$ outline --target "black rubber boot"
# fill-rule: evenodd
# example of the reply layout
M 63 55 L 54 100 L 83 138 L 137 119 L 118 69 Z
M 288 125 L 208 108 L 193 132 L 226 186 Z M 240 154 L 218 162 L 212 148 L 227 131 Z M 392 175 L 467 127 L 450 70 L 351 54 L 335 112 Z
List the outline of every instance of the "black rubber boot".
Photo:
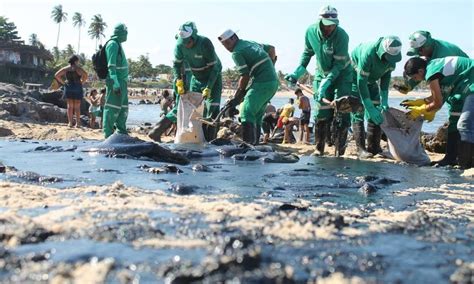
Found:
M 161 136 L 173 123 L 172 121 L 165 116 L 157 124 L 148 134 L 148 138 L 149 137 L 155 141 L 157 142 L 161 142 Z
M 261 132 L 262 128 L 261 125 L 257 125 L 256 127 L 256 130 L 255 135 L 256 133 L 255 141 L 255 145 L 259 145 L 260 144 L 260 140 Z
M 364 122 L 362 121 L 357 121 L 352 124 L 353 136 L 354 139 L 356 144 L 357 150 L 357 154 L 359 158 L 365 159 L 373 157 L 372 153 L 367 152 L 365 144 L 365 135 Z
M 334 146 L 335 141 L 334 136 L 335 138 L 334 132 L 335 132 L 333 120 L 334 118 L 333 118 L 329 120 L 328 121 L 326 124 L 326 134 L 325 139 L 328 146 L 330 147 Z
M 458 156 L 458 162 L 460 167 L 464 169 L 468 169 L 473 167 L 474 165 L 474 143 L 464 142 L 466 141 L 461 141 L 460 144 Z
M 207 142 L 209 142 L 215 139 L 216 139 L 217 135 L 217 128 L 212 126 L 203 124 L 202 126 L 203 130 L 204 136 Z
M 253 124 L 248 122 L 244 122 L 243 124 L 242 122 L 242 138 L 244 142 L 254 145 L 255 143 L 256 133 L 255 128 Z
M 335 156 L 338 157 L 343 156 L 345 152 L 347 145 L 348 127 L 339 127 L 337 130 L 335 142 Z
M 457 164 L 458 151 L 460 142 L 460 135 L 458 131 L 457 130 L 453 132 L 448 132 L 447 142 L 446 147 L 445 155 L 443 159 L 430 163 L 433 165 L 443 166 L 447 166 L 449 165 L 453 166 Z
M 377 125 L 373 123 L 369 122 L 368 124 L 367 135 L 367 151 L 372 154 L 375 155 L 381 153 L 382 151 L 381 146 L 380 148 L 381 134 L 382 130 L 381 130 L 380 126 Z
M 315 139 L 316 149 L 319 153 L 320 156 L 324 155 L 324 151 L 327 133 L 327 124 L 328 124 L 326 120 L 318 120 L 315 125 Z

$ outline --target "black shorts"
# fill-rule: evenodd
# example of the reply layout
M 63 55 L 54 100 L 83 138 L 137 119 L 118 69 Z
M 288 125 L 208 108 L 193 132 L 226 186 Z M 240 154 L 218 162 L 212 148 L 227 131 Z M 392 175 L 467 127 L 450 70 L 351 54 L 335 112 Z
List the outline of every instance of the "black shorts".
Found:
M 302 111 L 302 112 L 300 116 L 300 124 L 303 125 L 309 124 L 310 120 L 311 111 L 310 110 L 308 111 L 309 110 L 306 110 Z

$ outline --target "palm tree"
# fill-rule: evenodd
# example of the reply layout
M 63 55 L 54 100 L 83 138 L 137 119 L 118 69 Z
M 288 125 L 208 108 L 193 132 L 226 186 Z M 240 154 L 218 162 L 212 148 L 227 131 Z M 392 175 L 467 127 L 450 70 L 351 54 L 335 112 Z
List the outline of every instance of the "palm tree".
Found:
M 38 38 L 37 34 L 34 33 L 30 35 L 29 40 L 29 44 L 32 46 L 39 47 L 37 48 L 44 49 L 44 47 L 43 43 L 40 42 Z
M 91 38 L 96 40 L 96 50 L 97 48 L 98 40 L 99 40 L 103 37 L 105 37 L 104 31 L 107 26 L 107 25 L 103 20 L 101 15 L 99 14 L 93 16 L 91 23 L 89 27 L 88 34 L 89 34 Z
M 37 34 L 34 33 L 30 35 L 29 40 L 29 44 L 33 46 L 37 46 L 39 41 L 38 38 Z
M 53 8 L 51 15 L 51 16 L 54 21 L 54 22 L 58 24 L 58 30 L 56 47 L 58 47 L 58 44 L 60 32 L 60 26 L 61 22 L 65 22 L 67 19 L 67 13 L 63 11 L 62 5 L 58 5 Z
M 75 27 L 77 26 L 79 31 L 77 51 L 79 54 L 80 46 L 81 27 L 84 26 L 85 26 L 86 22 L 81 13 L 77 12 L 73 15 L 72 21 L 73 19 L 73 26 Z

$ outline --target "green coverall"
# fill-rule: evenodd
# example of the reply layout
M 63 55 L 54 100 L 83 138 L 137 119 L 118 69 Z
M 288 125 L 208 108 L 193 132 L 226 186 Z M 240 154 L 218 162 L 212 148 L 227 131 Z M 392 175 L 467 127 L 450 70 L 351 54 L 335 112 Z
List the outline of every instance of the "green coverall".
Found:
M 300 61 L 300 66 L 306 68 L 310 61 L 312 56 L 316 55 L 316 67 L 313 85 L 314 93 L 314 98 L 316 102 L 315 120 L 330 120 L 333 115 L 333 109 L 327 104 L 322 101 L 322 97 L 331 101 L 338 98 L 351 94 L 352 71 L 348 50 L 349 35 L 338 25 L 328 38 L 324 37 L 320 28 L 320 21 L 313 24 L 307 29 L 305 37 L 305 48 Z M 327 79 L 331 80 L 331 84 L 326 93 L 321 95 L 317 92 L 323 79 Z M 345 126 L 349 126 L 350 120 L 350 114 L 344 114 L 343 121 Z
M 211 89 L 211 95 L 205 101 L 205 105 L 203 117 L 206 118 L 214 119 L 219 112 L 222 88 L 222 73 L 221 75 L 222 65 L 214 49 L 212 42 L 208 38 L 195 34 L 197 35 L 193 35 L 194 43 L 192 47 L 188 48 L 182 43 L 178 42 L 175 48 L 174 55 L 173 72 L 175 79 L 182 79 L 181 73 L 181 69 L 184 61 L 188 63 L 192 73 L 192 76 L 190 80 L 190 91 L 200 93 L 206 88 Z M 209 140 L 209 136 L 205 138 Z
M 447 57 L 429 60 L 426 70 L 425 78 L 428 82 L 434 79 L 439 79 L 439 83 L 441 88 L 441 92 L 443 96 L 443 101 L 447 102 L 449 109 L 449 130 L 453 131 L 457 131 L 457 123 L 461 114 L 465 99 L 469 95 L 474 93 L 474 60 L 464 57 L 451 56 Z
M 127 59 L 121 46 L 121 43 L 127 40 L 127 29 L 125 25 L 120 24 L 115 27 L 113 35 L 105 47 L 108 67 L 108 74 L 106 80 L 106 94 L 103 118 L 103 126 L 105 138 L 106 138 L 113 134 L 115 126 L 118 133 L 127 134 L 126 123 L 128 112 L 128 93 L 127 89 L 128 73 L 128 64 Z M 121 52 L 119 54 L 119 48 Z
M 391 76 L 391 72 L 395 69 L 396 64 L 383 59 L 382 57 L 385 53 L 379 52 L 381 43 L 384 38 L 383 37 L 374 42 L 366 43 L 358 45 L 351 53 L 351 58 L 354 69 L 353 73 L 352 92 L 353 96 L 360 97 L 361 100 L 370 99 L 375 106 L 379 106 L 381 97 L 380 93 L 384 92 L 388 93 Z M 364 121 L 364 112 L 352 114 L 352 122 Z
M 261 126 L 267 103 L 275 94 L 279 85 L 273 62 L 270 58 L 268 52 L 271 46 L 250 41 L 239 39 L 232 52 L 232 57 L 239 75 L 249 75 L 251 79 L 251 85 L 247 87 L 246 94 L 240 108 L 240 118 L 242 123 L 251 123 L 259 133 Z
M 464 52 L 457 46 L 451 43 L 445 41 L 434 39 L 430 39 L 432 42 L 433 52 L 431 57 L 427 58 L 429 63 L 430 60 L 447 57 L 448 56 L 455 56 L 464 57 L 468 58 L 468 55 Z M 452 98 L 453 102 L 452 104 L 448 104 L 449 118 L 449 123 L 448 132 L 456 132 L 456 126 L 459 119 L 459 115 L 457 111 L 452 107 L 457 104 L 461 104 L 461 102 L 455 102 L 456 98 Z M 412 90 L 420 83 L 416 81 L 407 78 L 405 82 L 405 87 L 407 87 L 407 92 Z
M 401 42 L 398 37 L 389 36 L 379 38 L 377 41 L 358 45 L 351 53 L 351 59 L 354 70 L 353 72 L 352 95 L 360 98 L 366 108 L 362 111 L 357 113 L 352 113 L 352 126 L 354 139 L 358 150 L 359 157 L 367 158 L 372 154 L 379 154 L 382 150 L 380 146 L 381 130 L 379 124 L 383 121 L 382 108 L 388 108 L 388 92 L 391 76 L 391 72 L 395 69 L 396 63 L 401 60 Z M 365 146 L 365 131 L 364 120 L 365 112 L 368 116 L 367 139 L 368 145 L 367 152 Z M 395 49 L 391 51 L 393 55 L 388 54 L 389 49 Z M 380 89 L 378 83 L 380 80 Z M 375 114 L 375 118 L 371 116 Z

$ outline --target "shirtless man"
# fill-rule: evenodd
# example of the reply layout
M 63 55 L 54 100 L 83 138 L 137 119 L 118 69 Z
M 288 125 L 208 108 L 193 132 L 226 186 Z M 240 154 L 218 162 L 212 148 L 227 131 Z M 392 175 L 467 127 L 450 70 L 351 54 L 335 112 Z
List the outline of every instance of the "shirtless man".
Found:
M 300 142 L 306 144 L 310 144 L 310 135 L 309 126 L 311 110 L 311 105 L 309 99 L 303 94 L 302 90 L 298 88 L 297 90 L 296 88 L 295 95 L 297 96 L 298 106 L 302 111 L 301 115 L 300 116 Z

